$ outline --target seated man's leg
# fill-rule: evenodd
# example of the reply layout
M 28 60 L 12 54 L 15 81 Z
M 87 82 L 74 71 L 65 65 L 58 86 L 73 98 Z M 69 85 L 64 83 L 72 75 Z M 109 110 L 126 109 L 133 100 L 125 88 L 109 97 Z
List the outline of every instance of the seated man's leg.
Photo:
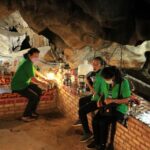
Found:
M 35 93 L 35 96 L 36 94 L 38 98 L 36 99 L 38 100 L 36 105 L 33 105 L 32 110 L 33 110 L 32 114 L 34 117 L 38 117 L 39 115 L 36 111 L 38 104 L 40 100 L 40 98 L 42 94 L 42 90 L 35 84 L 30 84 L 28 88 L 31 92 Z
M 82 139 L 81 138 L 81 142 L 84 142 L 88 140 L 91 135 L 91 132 L 89 128 L 87 115 L 88 113 L 96 110 L 97 108 L 97 102 L 96 101 L 92 101 L 88 103 L 82 107 L 79 111 L 79 117 L 81 121 L 83 128 L 85 134 L 84 135 Z
M 33 114 L 36 110 L 37 106 L 39 102 L 39 96 L 34 92 L 30 89 L 28 88 L 25 89 L 20 91 L 17 91 L 17 92 L 28 99 L 28 102 L 24 112 L 23 117 L 32 117 L 32 112 Z
M 88 96 L 81 97 L 79 100 L 79 109 L 83 106 L 91 101 L 92 95 L 88 95 Z
M 26 116 L 32 116 L 32 113 L 35 113 L 37 108 L 37 106 L 39 102 L 39 96 L 35 95 L 34 93 L 29 90 L 28 95 L 28 103 L 24 112 L 24 116 L 28 115 Z
M 79 109 L 80 109 L 85 105 L 90 102 L 91 102 L 92 95 L 88 95 L 88 96 L 81 97 L 79 100 Z M 79 118 L 73 125 L 75 127 L 83 125 L 82 124 Z
M 41 88 L 37 87 L 39 86 L 35 84 L 31 84 L 27 87 L 31 89 L 36 93 L 37 93 L 38 96 L 41 96 L 42 95 L 42 91 Z
M 103 116 L 103 115 L 99 113 L 98 112 L 94 118 L 93 117 L 92 128 L 93 126 L 94 141 L 93 141 L 86 147 L 91 148 L 98 148 L 102 150 L 105 150 L 106 145 L 108 137 L 109 127 L 110 123 L 114 120 L 113 119 L 112 117 L 114 116 Z

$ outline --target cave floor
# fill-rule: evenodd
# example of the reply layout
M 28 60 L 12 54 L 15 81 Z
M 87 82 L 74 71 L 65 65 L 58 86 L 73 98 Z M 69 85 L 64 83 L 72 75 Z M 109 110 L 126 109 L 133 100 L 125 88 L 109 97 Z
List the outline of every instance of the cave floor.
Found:
M 82 132 L 81 133 L 81 128 L 74 128 L 71 126 L 73 122 L 67 118 L 63 116 L 58 112 L 54 112 L 52 113 L 46 114 L 41 116 L 38 120 L 28 123 L 22 122 L 22 121 L 18 119 L 14 120 L 15 119 L 0 120 L 0 150 L 85 150 L 86 144 L 82 143 L 80 143 L 79 139 L 80 139 Z

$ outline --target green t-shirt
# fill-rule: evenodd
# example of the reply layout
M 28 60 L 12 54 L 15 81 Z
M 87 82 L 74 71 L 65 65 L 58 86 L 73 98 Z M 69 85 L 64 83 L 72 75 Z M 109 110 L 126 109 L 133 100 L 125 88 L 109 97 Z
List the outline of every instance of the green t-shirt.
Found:
M 35 76 L 35 68 L 32 62 L 28 59 L 23 59 L 25 60 L 22 60 L 12 80 L 11 85 L 11 89 L 14 90 L 22 90 L 26 88 L 30 83 L 31 78 Z
M 117 96 L 119 95 L 123 98 L 127 98 L 131 96 L 131 92 L 129 82 L 127 79 L 124 79 L 121 84 L 120 90 L 120 94 L 119 94 L 118 94 L 119 90 L 119 84 L 117 84 L 110 90 L 112 90 L 111 93 L 113 99 L 117 99 L 119 97 Z M 125 114 L 127 112 L 128 108 L 129 107 L 125 104 L 120 104 L 117 106 L 117 110 L 122 113 Z M 105 96 L 105 98 L 108 98 L 109 97 L 109 93 L 110 85 L 106 84 L 102 85 L 102 90 Z
M 95 78 L 95 82 L 93 84 L 94 91 L 97 93 L 91 97 L 93 98 L 90 100 L 95 101 L 101 100 L 100 99 L 100 95 L 101 95 L 103 90 L 103 86 L 107 86 L 104 84 L 107 84 L 103 78 L 102 78 L 100 74 L 102 72 L 100 72 L 96 74 Z

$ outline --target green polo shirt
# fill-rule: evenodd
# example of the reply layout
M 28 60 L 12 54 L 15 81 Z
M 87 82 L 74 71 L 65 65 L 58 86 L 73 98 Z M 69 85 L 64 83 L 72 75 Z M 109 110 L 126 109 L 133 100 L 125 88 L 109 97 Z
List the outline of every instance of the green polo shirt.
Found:
M 31 78 L 35 76 L 35 68 L 32 62 L 28 59 L 23 59 L 20 63 L 20 64 L 12 80 L 11 85 L 11 89 L 14 90 L 22 90 L 24 89 L 30 84 Z
M 120 92 L 120 96 L 123 98 L 127 98 L 131 96 L 131 92 L 129 82 L 127 79 L 124 79 L 121 84 Z M 118 97 L 119 88 L 119 84 L 116 84 L 112 89 L 111 94 L 112 92 L 112 97 L 113 99 L 117 99 Z M 117 110 L 122 113 L 125 114 L 127 112 L 128 108 L 129 107 L 125 104 L 120 104 L 117 106 Z M 104 84 L 102 87 L 102 90 L 105 96 L 105 98 L 108 98 L 109 92 L 109 90 L 110 88 L 108 84 Z
M 102 94 L 103 90 L 104 87 L 102 86 L 107 86 L 104 84 L 106 84 L 105 80 L 101 77 L 100 73 L 102 72 L 100 70 L 99 74 L 98 72 L 95 77 L 95 82 L 93 84 L 94 91 L 97 93 L 91 97 L 93 98 L 90 100 L 95 101 L 99 101 L 100 99 L 100 95 Z

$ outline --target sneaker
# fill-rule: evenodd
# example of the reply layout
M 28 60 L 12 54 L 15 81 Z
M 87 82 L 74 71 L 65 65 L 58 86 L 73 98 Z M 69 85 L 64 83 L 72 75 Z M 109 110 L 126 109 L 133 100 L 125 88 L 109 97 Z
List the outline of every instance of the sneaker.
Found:
M 95 149 L 98 150 L 106 150 L 106 146 L 104 145 L 100 145 L 102 146 L 99 146 Z
M 35 118 L 33 118 L 26 116 L 28 117 L 21 117 L 21 120 L 25 122 L 30 122 L 35 120 Z
M 39 117 L 39 114 L 35 112 L 33 112 L 31 116 L 32 117 L 37 117 L 35 118 Z
M 87 145 L 87 149 L 92 149 L 96 148 L 96 144 L 94 140 L 89 144 Z
M 93 138 L 93 135 L 91 133 L 87 133 L 83 135 L 80 141 L 81 142 L 86 142 Z
M 80 120 L 78 120 L 71 126 L 76 127 L 82 126 L 82 124 Z

